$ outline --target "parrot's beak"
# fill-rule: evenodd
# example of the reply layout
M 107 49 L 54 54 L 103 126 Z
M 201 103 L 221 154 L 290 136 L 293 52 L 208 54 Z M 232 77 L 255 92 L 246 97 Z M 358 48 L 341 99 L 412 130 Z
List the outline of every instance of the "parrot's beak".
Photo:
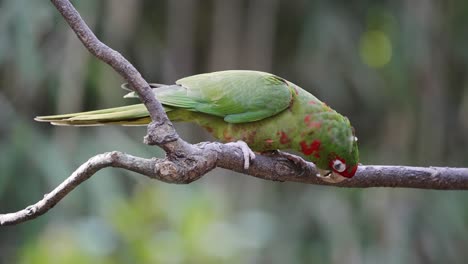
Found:
M 330 171 L 319 170 L 319 174 L 317 174 L 317 177 L 326 182 L 331 183 L 338 183 L 343 181 L 344 180 L 349 179 L 334 172 Z

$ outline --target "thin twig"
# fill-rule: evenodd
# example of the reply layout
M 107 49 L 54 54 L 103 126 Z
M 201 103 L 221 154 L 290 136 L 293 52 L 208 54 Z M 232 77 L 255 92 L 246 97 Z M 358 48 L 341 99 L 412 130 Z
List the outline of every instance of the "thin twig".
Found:
M 96 173 L 100 169 L 111 166 L 123 168 L 141 173 L 145 175 L 151 170 L 154 163 L 150 160 L 135 157 L 118 152 L 111 152 L 94 156 L 86 162 L 81 165 L 77 170 L 51 192 L 44 195 L 43 199 L 32 205 L 24 209 L 14 213 L 2 214 L 0 216 L 0 225 L 9 225 L 16 224 L 33 219 L 45 213 L 59 202 L 63 198 L 76 187 Z
M 109 65 L 126 80 L 138 95 L 140 99 L 147 109 L 153 122 L 148 128 L 148 135 L 145 139 L 146 143 L 152 145 L 158 145 L 167 151 L 170 148 L 184 148 L 185 142 L 181 141 L 172 146 L 166 145 L 170 142 L 178 141 L 180 139 L 167 116 L 161 104 L 155 97 L 149 85 L 134 66 L 124 57 L 118 52 L 109 47 L 98 39 L 82 18 L 78 12 L 68 0 L 51 0 L 51 1 L 89 52 L 102 61 Z M 158 133 L 155 133 L 154 127 L 160 127 Z
M 141 75 L 135 67 L 118 52 L 109 47 L 98 39 L 84 21 L 78 12 L 69 1 L 57 0 L 51 0 L 51 1 L 64 18 L 79 39 L 88 50 L 92 54 L 99 59 L 109 65 L 125 79 L 133 88 L 147 108 L 152 119 L 158 123 L 167 122 L 168 118 L 164 115 L 164 111 L 161 105 L 154 96 L 148 83 L 143 79 Z

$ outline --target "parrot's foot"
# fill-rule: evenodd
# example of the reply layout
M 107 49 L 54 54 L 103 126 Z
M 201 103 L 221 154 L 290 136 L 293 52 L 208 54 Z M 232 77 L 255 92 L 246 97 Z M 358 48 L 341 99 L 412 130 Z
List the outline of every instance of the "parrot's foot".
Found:
M 262 153 L 262 154 L 269 156 L 277 156 L 282 157 L 292 162 L 297 166 L 301 168 L 302 171 L 305 171 L 309 165 L 308 164 L 302 157 L 292 154 L 285 152 L 283 152 L 278 150 L 275 150 Z
M 233 146 L 238 148 L 242 150 L 244 161 L 244 169 L 246 170 L 248 169 L 250 165 L 250 161 L 255 159 L 255 154 L 245 142 L 241 140 L 240 140 L 236 142 L 230 142 L 225 144 L 228 145 Z
M 340 175 L 328 170 L 323 170 L 319 169 L 319 173 L 315 175 L 318 177 L 318 178 L 326 182 L 331 183 L 338 183 L 348 178 L 346 178 Z
M 302 171 L 306 171 L 308 167 L 308 162 L 303 159 L 302 157 L 292 154 L 285 152 L 284 152 L 277 150 L 272 150 L 274 151 L 263 152 L 262 154 L 269 156 L 279 156 L 285 158 L 290 161 L 294 163 L 296 166 L 300 167 Z M 346 178 L 329 170 L 322 170 L 317 168 L 319 173 L 316 174 L 317 177 L 322 180 L 326 182 L 333 183 L 338 183 L 348 178 Z

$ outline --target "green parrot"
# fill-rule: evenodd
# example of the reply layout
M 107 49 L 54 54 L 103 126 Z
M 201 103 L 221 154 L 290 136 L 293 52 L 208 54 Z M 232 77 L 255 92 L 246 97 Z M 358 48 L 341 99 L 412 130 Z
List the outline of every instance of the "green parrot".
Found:
M 254 159 L 255 155 L 252 150 L 263 153 L 286 149 L 296 150 L 303 154 L 306 159 L 314 163 L 320 172 L 317 176 L 328 182 L 338 182 L 354 176 L 358 166 L 359 154 L 354 130 L 347 118 L 341 115 L 300 87 L 280 77 L 265 72 L 241 70 L 230 70 L 201 74 L 182 78 L 172 85 L 151 84 L 155 96 L 162 104 L 171 121 L 192 122 L 203 127 L 216 138 L 223 142 L 228 142 L 241 148 L 244 154 L 245 167 L 248 168 L 250 159 Z M 126 106 L 86 112 L 47 116 L 38 116 L 34 120 L 59 125 L 84 126 L 113 124 L 126 125 L 147 125 L 151 120 L 144 104 L 134 104 Z M 281 152 L 289 159 L 301 163 L 296 156 Z M 124 98 L 139 98 L 134 92 L 129 92 Z M 123 88 L 128 89 L 124 83 Z

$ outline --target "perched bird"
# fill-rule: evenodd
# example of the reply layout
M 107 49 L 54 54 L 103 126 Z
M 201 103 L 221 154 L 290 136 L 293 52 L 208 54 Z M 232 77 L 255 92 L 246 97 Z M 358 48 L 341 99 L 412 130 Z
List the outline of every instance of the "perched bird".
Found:
M 245 167 L 249 167 L 249 160 L 256 156 L 250 149 L 263 153 L 286 149 L 300 151 L 308 161 L 314 162 L 320 172 L 317 176 L 328 182 L 338 182 L 354 176 L 357 169 L 359 156 L 356 137 L 348 119 L 338 113 L 309 93 L 293 83 L 272 74 L 258 71 L 230 70 L 201 74 L 182 78 L 173 85 L 152 84 L 154 95 L 161 102 L 171 121 L 193 122 L 201 126 L 222 142 L 232 142 L 243 150 Z M 151 121 L 147 110 L 142 103 L 120 107 L 86 112 L 47 116 L 38 116 L 34 120 L 60 125 L 82 126 L 116 124 L 123 125 L 146 125 Z M 304 160 L 283 152 L 287 158 L 305 165 Z M 129 92 L 124 98 L 138 98 L 134 92 Z

